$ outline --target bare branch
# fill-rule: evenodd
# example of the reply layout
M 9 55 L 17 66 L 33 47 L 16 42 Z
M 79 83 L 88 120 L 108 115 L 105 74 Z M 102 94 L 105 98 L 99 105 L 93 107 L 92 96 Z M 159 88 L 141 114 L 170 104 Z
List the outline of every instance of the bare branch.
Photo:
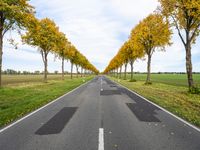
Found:
M 196 33 L 200 26 L 200 22 L 198 25 L 193 32 L 193 33 L 189 41 L 190 43 L 195 37 Z
M 178 32 L 179 37 L 180 37 L 182 42 L 184 45 L 185 46 L 186 46 L 186 42 L 184 40 L 179 28 L 178 24 L 176 20 L 173 16 L 171 16 L 173 20 L 173 21 L 175 24 L 175 26 Z

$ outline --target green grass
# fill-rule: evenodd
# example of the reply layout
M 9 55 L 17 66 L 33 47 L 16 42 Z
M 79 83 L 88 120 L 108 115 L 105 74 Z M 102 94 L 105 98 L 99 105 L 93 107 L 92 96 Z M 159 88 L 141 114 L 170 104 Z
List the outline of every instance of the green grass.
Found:
M 35 82 L 33 83 L 42 82 L 43 80 L 43 76 L 45 75 L 40 74 L 42 75 L 2 75 L 2 82 L 3 86 L 17 85 L 19 84 L 20 86 L 23 82 L 25 84 L 29 83 L 31 83 Z M 48 76 L 48 80 L 61 80 L 62 78 L 61 79 L 61 74 L 49 74 Z M 65 75 L 65 78 L 68 79 L 70 78 L 70 75 Z M 75 78 L 75 75 L 74 76 Z
M 187 83 L 187 75 L 185 74 L 151 74 L 151 80 L 152 82 L 168 84 L 169 85 L 181 86 L 185 86 L 189 85 Z M 146 77 L 147 75 L 145 74 L 134 74 L 133 77 L 135 79 L 138 81 L 144 81 L 145 83 Z M 193 74 L 193 77 L 196 85 L 200 86 L 200 74 Z M 127 74 L 127 80 L 130 80 L 130 74 Z M 122 76 L 123 77 L 124 77 L 123 73 Z
M 87 81 L 92 79 L 93 77 L 91 76 L 89 77 L 81 78 L 67 79 L 63 81 L 61 80 L 51 80 L 47 83 L 35 83 L 23 84 L 16 86 L 10 86 L 0 89 L 0 127 L 4 126 L 9 123 L 17 119 L 34 110 L 44 105 L 62 95 L 66 93 L 84 83 L 83 80 Z
M 111 78 L 111 79 L 116 81 L 130 89 L 138 93 L 153 102 L 157 104 L 175 114 L 180 117 L 197 126 L 200 127 L 200 95 L 195 94 L 191 94 L 188 92 L 188 88 L 184 85 L 182 87 L 178 81 L 183 81 L 184 77 L 180 75 L 170 75 L 168 79 L 166 75 L 160 75 L 156 74 L 158 75 L 153 75 L 155 81 L 157 76 L 157 82 L 153 82 L 153 84 L 149 85 L 145 85 L 143 80 L 135 82 L 129 82 L 129 80 L 118 80 L 115 78 Z M 165 77 L 167 81 L 163 81 Z M 161 80 L 160 84 L 158 81 Z M 138 74 L 137 77 L 139 78 Z

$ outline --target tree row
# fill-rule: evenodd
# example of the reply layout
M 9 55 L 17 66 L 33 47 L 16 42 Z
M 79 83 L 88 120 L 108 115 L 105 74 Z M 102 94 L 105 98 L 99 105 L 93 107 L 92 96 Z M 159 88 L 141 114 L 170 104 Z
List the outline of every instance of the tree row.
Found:
M 84 72 L 98 73 L 98 71 L 88 60 L 67 38 L 64 33 L 60 31 L 58 26 L 56 25 L 54 21 L 48 18 L 41 19 L 37 19 L 35 16 L 34 6 L 29 5 L 28 0 L 4 0 L 0 2 L 0 87 L 1 85 L 2 64 L 3 46 L 3 40 L 5 34 L 10 30 L 17 30 L 21 36 L 24 44 L 28 44 L 32 46 L 37 48 L 40 53 L 41 54 L 44 66 L 44 82 L 47 82 L 48 66 L 48 54 L 51 53 L 56 54 L 54 55 L 62 60 L 62 79 L 64 79 L 64 61 L 68 59 L 71 63 L 71 79 L 73 74 L 73 66 L 76 66 L 77 74 L 80 67 L 81 69 L 81 74 L 84 70 Z M 10 44 L 14 43 L 12 39 Z
M 152 83 L 150 78 L 151 72 L 151 64 L 152 56 L 155 51 L 165 51 L 165 47 L 172 45 L 171 41 L 172 29 L 176 29 L 181 40 L 184 46 L 186 54 L 186 68 L 188 83 L 189 91 L 193 93 L 197 92 L 198 90 L 193 80 L 192 63 L 192 58 L 191 54 L 192 50 L 192 45 L 195 44 L 196 39 L 199 34 L 200 30 L 200 1 L 192 0 L 189 1 L 185 0 L 179 1 L 181 0 L 159 0 L 160 4 L 154 13 L 151 14 L 137 24 L 132 30 L 129 38 L 121 47 L 115 57 L 111 60 L 109 64 L 104 71 L 104 73 L 119 73 L 120 77 L 121 77 L 122 68 L 123 64 L 125 69 L 124 72 L 124 78 L 126 79 L 127 64 L 130 64 L 131 70 L 131 80 L 133 80 L 133 68 L 134 62 L 138 59 L 147 59 L 147 71 L 146 84 Z

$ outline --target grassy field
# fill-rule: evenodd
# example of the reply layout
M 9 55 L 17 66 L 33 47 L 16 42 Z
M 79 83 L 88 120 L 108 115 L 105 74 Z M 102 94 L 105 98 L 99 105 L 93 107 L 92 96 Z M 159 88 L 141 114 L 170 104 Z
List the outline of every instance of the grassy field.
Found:
M 129 80 L 120 80 L 112 77 L 111 79 L 116 81 L 130 89 L 138 93 L 153 102 L 159 105 L 180 117 L 186 120 L 199 127 L 200 127 L 200 95 L 194 94 L 190 94 L 188 93 L 188 89 L 184 83 L 186 83 L 184 75 L 160 75 L 156 74 L 151 76 L 154 79 L 154 83 L 151 85 L 145 85 L 143 79 L 144 81 L 144 75 L 138 76 L 140 75 L 135 75 L 135 78 L 139 78 L 142 79 L 136 82 L 129 82 Z M 196 77 L 199 82 L 198 74 Z
M 15 84 L 11 84 L 1 89 L 0 90 L 0 127 L 1 127 L 15 120 L 36 109 L 44 105 L 58 97 L 66 93 L 82 84 L 87 81 L 92 79 L 93 78 L 91 75 L 90 77 L 80 78 L 75 78 L 72 80 L 67 77 L 64 81 L 60 80 L 49 80 L 48 83 L 37 82 L 33 82 L 29 81 L 29 83 L 24 84 L 19 84 L 16 86 Z M 30 79 L 27 76 L 23 80 Z M 41 78 L 39 77 L 34 76 L 34 80 L 36 78 Z M 13 76 L 14 79 L 19 78 Z M 19 79 L 23 79 L 22 75 Z
M 151 78 L 152 82 L 168 84 L 168 85 L 183 86 L 187 86 L 187 75 L 185 74 L 151 74 Z M 133 77 L 135 79 L 138 81 L 144 81 L 146 80 L 146 76 L 148 75 L 145 74 L 134 74 Z M 194 74 L 193 77 L 196 85 L 200 86 L 200 74 Z M 130 74 L 127 74 L 127 79 L 130 80 Z M 124 77 L 124 74 L 122 74 L 122 77 Z
M 18 85 L 18 84 L 20 85 L 24 83 L 27 84 L 27 83 L 31 83 L 42 82 L 43 80 L 43 75 L 2 75 L 2 82 L 3 86 Z M 62 78 L 61 74 L 49 74 L 48 76 L 48 80 L 60 80 L 62 79 L 61 76 Z M 70 78 L 70 75 L 65 75 L 65 78 L 68 79 Z M 76 75 L 73 76 L 76 77 Z

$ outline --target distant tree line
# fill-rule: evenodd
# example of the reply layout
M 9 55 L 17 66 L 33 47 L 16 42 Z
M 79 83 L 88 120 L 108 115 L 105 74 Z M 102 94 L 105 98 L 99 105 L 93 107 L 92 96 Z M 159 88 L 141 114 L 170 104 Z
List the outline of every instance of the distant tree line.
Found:
M 19 71 L 12 69 L 5 69 L 7 70 L 3 70 L 2 73 L 2 74 L 7 75 L 43 75 L 44 73 L 44 71 L 41 71 L 37 70 L 32 72 L 30 71 Z M 48 74 L 62 74 L 62 72 L 60 72 L 56 70 L 57 71 L 51 72 L 53 73 L 48 72 Z M 85 74 L 91 74 L 91 72 L 90 71 L 86 71 L 86 72 L 83 73 Z M 64 74 L 71 74 L 71 72 L 65 71 Z M 81 72 L 78 72 L 79 75 L 80 73 L 81 75 Z M 75 74 L 77 74 L 78 73 L 74 73 Z
M 33 75 L 37 75 L 44 74 L 44 71 L 39 71 L 37 70 L 32 72 L 30 71 L 19 71 L 12 69 L 7 69 L 3 71 L 2 70 L 2 74 L 7 75 L 30 75 L 28 74 Z M 48 71 L 48 74 L 62 74 L 57 71 L 52 72 L 54 73 L 49 73 Z M 67 71 L 65 71 L 65 74 L 69 74 L 69 72 Z
M 11 69 L 7 69 L 3 71 L 2 70 L 2 74 L 7 75 L 19 75 L 24 74 L 22 75 L 33 74 L 39 75 L 37 74 L 43 74 L 43 72 L 37 71 L 32 72 L 28 71 L 18 71 Z

